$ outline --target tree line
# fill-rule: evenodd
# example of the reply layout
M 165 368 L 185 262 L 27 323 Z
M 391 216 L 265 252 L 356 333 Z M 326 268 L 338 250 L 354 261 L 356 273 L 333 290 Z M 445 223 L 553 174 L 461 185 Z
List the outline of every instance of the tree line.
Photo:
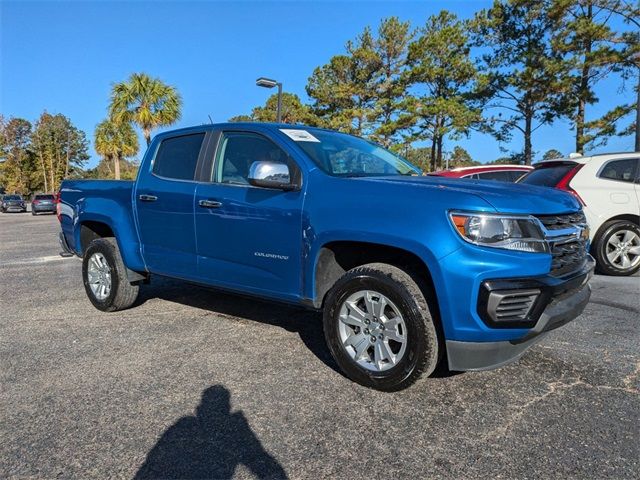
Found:
M 138 138 L 133 126 L 140 126 L 148 146 L 153 129 L 174 123 L 180 117 L 181 98 L 175 88 L 143 73 L 135 73 L 128 80 L 113 85 L 106 118 L 96 126 L 93 140 L 94 150 L 102 157 L 97 166 L 91 169 L 84 168 L 89 156 L 86 134 L 74 126 L 69 118 L 61 114 L 51 114 L 44 111 L 34 125 L 22 118 L 0 118 L 0 186 L 6 192 L 28 194 L 35 192 L 56 192 L 64 178 L 95 178 L 134 179 L 137 173 L 138 163 L 132 159 L 139 151 Z
M 410 159 L 431 169 L 442 168 L 445 140 L 456 140 L 475 131 L 491 134 L 501 143 L 519 137 L 523 146 L 521 151 L 511 153 L 510 160 L 530 164 L 534 157 L 533 140 L 536 129 L 564 118 L 572 124 L 576 153 L 606 144 L 609 137 L 636 134 L 635 150 L 640 150 L 640 129 L 637 118 L 640 114 L 640 10 L 636 4 L 620 0 L 496 0 L 491 7 L 477 12 L 472 19 L 464 20 L 445 10 L 428 18 L 422 26 L 415 28 L 395 17 L 383 19 L 375 31 L 368 27 L 354 39 L 347 42 L 344 51 L 313 71 L 306 86 L 309 105 L 293 94 L 283 94 L 283 118 L 286 122 L 316 125 L 364 136 L 404 153 Z M 621 89 L 635 89 L 637 98 L 633 102 L 614 104 L 601 118 L 590 119 L 590 108 L 598 102 L 595 86 L 613 73 L 620 80 L 619 89 L 606 98 L 614 101 Z M 276 97 L 271 96 L 264 107 L 256 107 L 251 114 L 234 117 L 230 121 L 274 121 Z M 625 30 L 616 29 L 615 25 L 625 25 Z
M 427 171 L 442 168 L 446 154 L 451 166 L 475 164 L 468 153 L 458 145 L 447 155 L 445 142 L 455 141 L 474 132 L 488 133 L 501 143 L 520 138 L 522 151 L 508 152 L 495 163 L 532 163 L 534 138 L 537 128 L 564 118 L 572 124 L 576 153 L 604 145 L 611 136 L 635 135 L 635 149 L 640 152 L 640 8 L 626 0 L 495 0 L 490 8 L 479 11 L 470 19 L 460 19 L 446 9 L 430 17 L 418 28 L 396 17 L 384 18 L 375 30 L 369 27 L 345 44 L 345 50 L 312 71 L 305 88 L 310 103 L 304 103 L 297 95 L 284 92 L 282 100 L 282 120 L 286 123 L 299 123 L 330 128 L 368 138 L 398 152 Z M 105 119 L 95 127 L 93 146 L 102 159 L 94 169 L 83 168 L 89 158 L 87 137 L 64 115 L 44 112 L 33 124 L 23 118 L 0 118 L 0 185 L 8 192 L 28 193 L 56 191 L 64 177 L 133 178 L 137 171 L 138 137 L 133 127 L 139 127 L 148 146 L 154 128 L 171 125 L 181 117 L 182 100 L 176 88 L 141 72 L 113 85 Z M 593 119 L 590 108 L 599 102 L 595 90 L 599 82 L 612 75 L 619 80 L 618 90 L 607 97 L 614 102 L 603 116 Z M 230 121 L 276 121 L 277 94 L 247 115 L 234 116 Z M 618 92 L 634 88 L 637 97 L 633 102 L 615 103 Z M 551 149 L 543 156 L 550 158 L 561 153 Z

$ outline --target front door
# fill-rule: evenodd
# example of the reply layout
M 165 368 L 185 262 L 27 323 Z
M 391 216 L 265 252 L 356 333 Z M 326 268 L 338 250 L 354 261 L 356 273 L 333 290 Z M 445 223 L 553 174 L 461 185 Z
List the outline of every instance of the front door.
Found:
M 185 278 L 195 278 L 197 268 L 194 220 L 195 173 L 205 136 L 204 132 L 164 138 L 159 145 L 148 172 L 140 172 L 135 198 L 143 257 L 150 272 Z
M 299 298 L 301 290 L 301 216 L 303 197 L 303 191 L 286 191 L 250 186 L 247 178 L 250 165 L 255 161 L 270 161 L 286 163 L 291 170 L 297 168 L 289 154 L 272 140 L 258 133 L 246 132 L 223 132 L 219 140 L 210 182 L 197 185 L 195 200 L 195 218 L 199 276 L 206 281 L 225 287 L 294 300 Z

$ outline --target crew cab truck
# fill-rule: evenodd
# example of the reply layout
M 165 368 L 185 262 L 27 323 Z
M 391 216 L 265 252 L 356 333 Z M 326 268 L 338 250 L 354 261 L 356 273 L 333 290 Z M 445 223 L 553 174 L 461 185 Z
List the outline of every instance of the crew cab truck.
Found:
M 594 262 L 588 253 L 588 228 L 578 200 L 565 192 L 532 186 L 421 176 L 420 171 L 398 156 L 367 140 L 325 129 L 277 124 L 232 123 L 196 127 L 161 133 L 153 139 L 143 159 L 136 181 L 67 180 L 62 183 L 58 208 L 63 249 L 83 258 L 83 281 L 89 300 L 101 311 L 115 311 L 133 306 L 140 287 L 156 274 L 221 289 L 323 310 L 324 336 L 335 361 L 349 378 L 366 386 L 387 391 L 400 390 L 434 371 L 439 362 L 454 371 L 491 369 L 516 360 L 545 333 L 576 318 L 588 303 Z

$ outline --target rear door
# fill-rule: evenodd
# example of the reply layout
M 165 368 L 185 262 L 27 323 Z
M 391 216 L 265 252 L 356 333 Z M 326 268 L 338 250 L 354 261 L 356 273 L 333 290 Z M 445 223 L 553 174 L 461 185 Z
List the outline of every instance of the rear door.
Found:
M 593 191 L 588 193 L 588 198 L 594 201 L 587 201 L 588 207 L 592 210 L 604 221 L 617 215 L 627 214 L 640 215 L 636 178 L 638 171 L 638 158 L 625 158 L 610 160 L 604 163 L 597 173 L 597 178 L 593 186 Z
M 148 171 L 140 173 L 134 199 L 136 203 L 139 229 L 143 257 L 150 272 L 185 278 L 193 278 L 196 273 L 196 250 L 194 220 L 194 198 L 196 187 L 196 172 L 205 144 L 206 133 L 202 131 L 163 138 L 157 147 L 155 154 Z
M 255 161 L 272 161 L 289 165 L 291 178 L 300 171 L 287 147 L 263 133 L 244 131 L 221 131 L 219 137 L 217 151 L 208 182 L 197 185 L 195 204 L 195 219 L 198 256 L 198 270 L 200 278 L 216 285 L 293 300 L 299 298 L 301 290 L 301 257 L 302 247 L 301 214 L 304 195 L 302 190 L 288 191 L 251 186 L 247 179 L 250 165 Z

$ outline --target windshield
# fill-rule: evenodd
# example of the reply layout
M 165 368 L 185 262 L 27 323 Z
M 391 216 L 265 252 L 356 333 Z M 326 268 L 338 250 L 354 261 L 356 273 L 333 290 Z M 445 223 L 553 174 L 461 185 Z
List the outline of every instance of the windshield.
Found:
M 36 195 L 35 199 L 40 200 L 52 200 L 54 199 L 53 195 Z
M 541 186 L 555 187 L 565 175 L 575 167 L 575 162 L 568 162 L 564 163 L 556 163 L 539 166 L 518 180 L 519 183 Z
M 402 158 L 369 141 L 349 135 L 335 132 L 313 130 L 305 141 L 296 140 L 296 142 L 322 170 L 331 175 L 348 177 L 365 176 L 400 175 L 420 175 L 421 171 Z
M 5 197 L 4 195 L 4 200 L 7 201 L 17 200 L 21 200 L 21 197 L 17 195 L 6 195 Z

